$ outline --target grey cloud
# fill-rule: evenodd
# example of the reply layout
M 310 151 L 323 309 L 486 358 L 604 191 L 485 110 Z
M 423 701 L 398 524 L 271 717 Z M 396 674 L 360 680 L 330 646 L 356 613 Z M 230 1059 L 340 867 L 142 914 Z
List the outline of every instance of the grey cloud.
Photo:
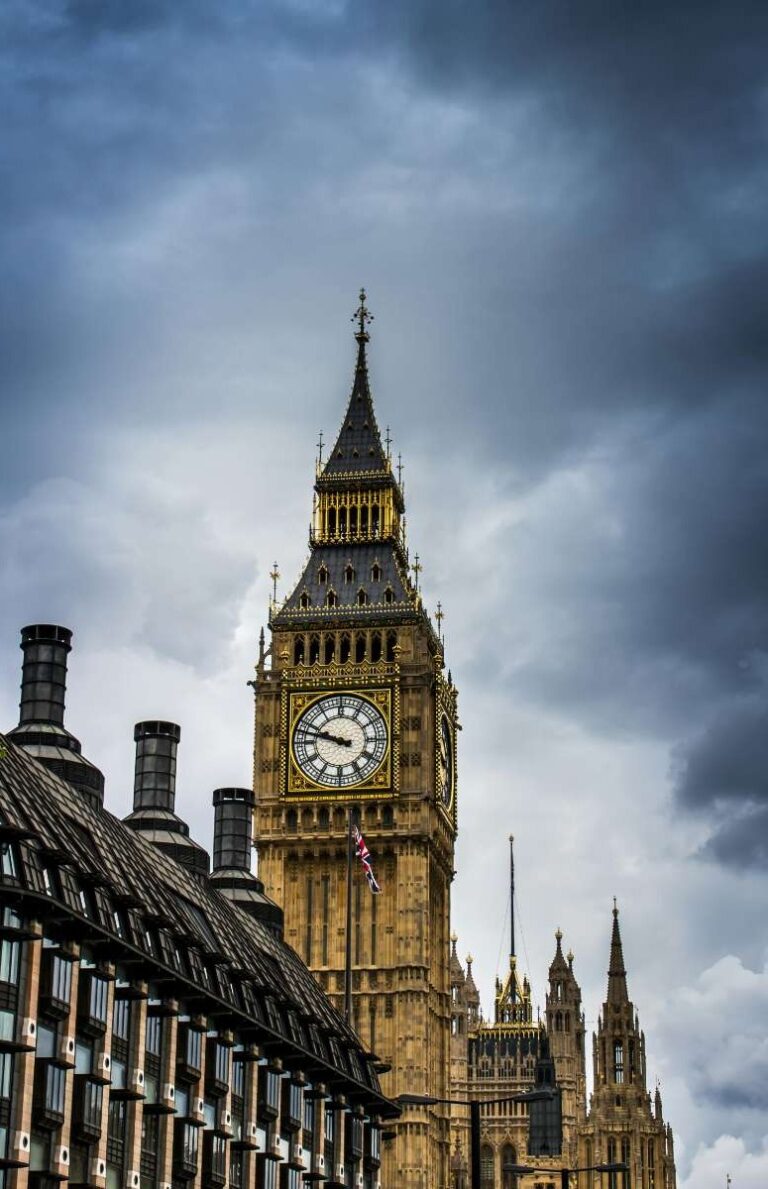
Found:
M 708 728 L 693 740 L 676 748 L 673 760 L 674 788 L 678 803 L 685 809 L 709 814 L 713 822 L 713 833 L 702 850 L 702 855 L 733 867 L 753 866 L 764 869 L 768 856 L 768 708 L 764 699 L 730 707 Z

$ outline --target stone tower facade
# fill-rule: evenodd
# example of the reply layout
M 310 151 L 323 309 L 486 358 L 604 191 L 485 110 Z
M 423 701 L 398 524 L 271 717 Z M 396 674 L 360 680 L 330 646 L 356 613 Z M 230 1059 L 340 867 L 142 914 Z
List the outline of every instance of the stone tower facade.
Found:
M 586 1105 L 585 1028 L 580 988 L 573 971 L 573 954 L 569 951 L 567 961 L 562 952 L 562 932 L 558 929 L 556 933 L 556 952 L 549 969 L 548 986 L 546 997 L 546 1020 L 550 1052 L 555 1064 L 557 1083 L 561 1092 L 563 1141 L 562 1156 L 566 1167 L 578 1167 L 578 1138 L 585 1119 Z
M 369 316 L 363 292 L 357 315 L 357 359 L 351 395 L 334 448 L 317 466 L 309 558 L 294 589 L 270 614 L 271 648 L 262 644 L 255 682 L 254 793 L 259 872 L 267 891 L 284 909 L 286 938 L 341 1007 L 345 982 L 348 828 L 351 819 L 360 826 L 371 853 L 381 894 L 372 894 L 358 869 L 350 885 L 351 1022 L 387 1074 L 383 1091 L 448 1098 L 451 1030 L 449 959 L 450 897 L 456 829 L 456 762 L 457 692 L 444 668 L 443 642 L 421 602 L 418 557 L 411 567 L 405 541 L 403 492 L 378 428 L 370 390 L 366 356 Z M 449 1181 L 449 1127 L 446 1106 L 407 1108 L 385 1150 L 381 1184 L 421 1189 L 442 1189 Z
M 653 1102 L 647 1087 L 645 1040 L 634 1004 L 629 1000 L 617 909 L 614 904 L 607 995 L 593 1040 L 594 1088 L 588 1118 L 579 1138 L 579 1163 L 584 1166 L 607 1162 L 621 1161 L 629 1166 L 630 1172 L 624 1181 L 621 1173 L 606 1174 L 610 1189 L 675 1189 L 676 1178 L 672 1129 L 663 1119 L 661 1095 L 657 1086 Z M 579 1183 L 579 1189 L 592 1189 L 585 1173 Z

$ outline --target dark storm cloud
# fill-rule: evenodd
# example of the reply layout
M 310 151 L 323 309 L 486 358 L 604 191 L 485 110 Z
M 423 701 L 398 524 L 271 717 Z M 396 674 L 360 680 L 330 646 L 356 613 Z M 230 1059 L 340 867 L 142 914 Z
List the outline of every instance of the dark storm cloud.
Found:
M 765 97 L 768 8 L 761 4 L 630 4 L 433 0 L 312 4 L 27 0 L 1 13 L 5 124 L 1 196 L 5 404 L 14 411 L 15 446 L 0 478 L 3 488 L 33 481 L 52 466 L 75 468 L 78 431 L 115 415 L 111 371 L 130 390 L 136 364 L 177 340 L 182 354 L 193 335 L 213 341 L 237 316 L 237 284 L 253 325 L 272 326 L 281 275 L 320 295 L 329 279 L 363 258 L 385 292 L 382 341 L 407 345 L 392 384 L 404 421 L 431 444 L 465 437 L 489 465 L 508 471 L 510 492 L 526 492 L 562 468 L 583 468 L 604 452 L 600 499 L 617 521 L 612 537 L 570 524 L 571 537 L 522 541 L 530 559 L 552 552 L 546 592 L 527 585 L 519 567 L 508 578 L 522 621 L 538 605 L 570 624 L 504 676 L 516 689 L 593 727 L 690 740 L 716 704 L 727 717 L 765 685 L 758 657 L 768 649 L 768 554 L 762 541 L 768 516 L 765 295 L 768 272 Z M 172 195 L 220 170 L 246 180 L 247 223 L 236 249 L 214 238 L 233 213 L 215 189 L 187 230 Z M 150 221 L 168 205 L 168 249 L 141 268 L 128 251 L 99 272 L 92 261 L 133 222 Z M 724 862 L 762 833 L 760 804 L 733 796 L 738 812 L 713 835 L 709 851 Z M 192 416 L 196 396 L 144 397 L 140 374 L 133 382 L 136 408 Z M 718 799 L 679 792 L 679 805 L 718 814 Z M 422 130 L 409 140 L 406 116 L 424 107 Z M 444 109 L 465 129 L 442 138 Z M 750 788 L 760 785 L 758 756 L 749 750 Z M 422 384 L 415 383 L 415 358 L 431 360 Z M 693 770 L 699 744 L 681 744 Z M 194 256 L 196 244 L 213 244 L 210 256 Z M 56 433 L 34 437 L 43 418 Z
M 674 759 L 675 791 L 679 804 L 688 810 L 709 812 L 715 820 L 714 832 L 704 848 L 703 855 L 737 867 L 751 865 L 764 868 L 768 857 L 768 709 L 764 704 L 747 703 L 729 709 L 706 730 L 686 745 L 679 748 Z

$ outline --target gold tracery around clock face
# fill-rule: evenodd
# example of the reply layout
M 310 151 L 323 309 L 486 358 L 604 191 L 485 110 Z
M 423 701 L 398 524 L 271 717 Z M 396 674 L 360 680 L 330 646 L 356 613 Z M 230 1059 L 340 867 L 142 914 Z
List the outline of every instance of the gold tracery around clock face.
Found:
M 291 748 L 294 761 L 303 776 L 315 785 L 329 790 L 353 788 L 373 780 L 387 756 L 389 745 L 389 732 L 387 720 L 379 707 L 370 699 L 352 690 L 321 695 L 310 701 L 294 720 L 291 737 Z

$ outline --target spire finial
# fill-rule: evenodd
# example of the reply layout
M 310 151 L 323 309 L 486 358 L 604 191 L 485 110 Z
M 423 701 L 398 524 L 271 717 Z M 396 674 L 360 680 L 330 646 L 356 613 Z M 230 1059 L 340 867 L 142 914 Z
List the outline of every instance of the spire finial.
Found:
M 385 441 L 387 458 L 389 460 L 391 457 L 391 449 L 392 439 L 390 431 L 390 427 L 388 424 L 386 427 Z
M 368 342 L 370 337 L 366 327 L 367 324 L 374 320 L 372 315 L 365 304 L 367 295 L 364 288 L 361 288 L 359 295 L 360 304 L 350 320 L 358 323 L 358 328 L 355 334 L 358 343 Z
M 270 572 L 269 576 L 273 584 L 273 590 L 272 599 L 274 605 L 277 601 L 277 583 L 280 577 L 277 560 L 273 563 L 273 568 Z
M 618 918 L 619 912 L 617 905 L 617 899 L 615 895 L 613 898 L 613 914 L 614 918 Z
M 317 443 L 318 453 L 318 466 L 322 467 L 323 457 L 323 453 L 324 443 L 323 432 L 322 429 L 319 433 L 319 438 Z
M 442 609 L 442 605 L 440 601 L 438 601 L 435 613 L 435 617 L 438 627 L 438 636 L 442 643 L 442 636 L 441 627 L 445 614 Z
M 402 473 L 403 471 L 402 454 L 398 453 L 397 471 L 398 473 L 398 485 L 402 488 Z
M 415 588 L 418 593 L 419 587 L 419 575 L 423 568 L 420 562 L 418 553 L 416 553 L 414 562 L 412 568 L 414 575 Z

